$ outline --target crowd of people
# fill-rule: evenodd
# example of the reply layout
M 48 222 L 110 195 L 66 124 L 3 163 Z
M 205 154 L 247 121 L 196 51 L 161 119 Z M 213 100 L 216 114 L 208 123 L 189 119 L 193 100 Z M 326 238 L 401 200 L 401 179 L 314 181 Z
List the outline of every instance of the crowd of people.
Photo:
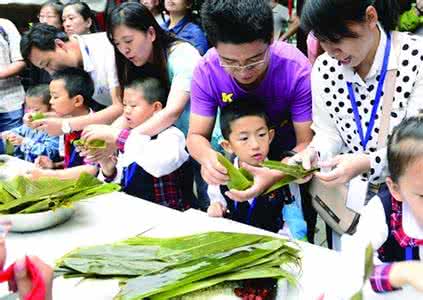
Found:
M 313 243 L 317 212 L 313 208 L 308 190 L 311 178 L 331 187 L 349 184 L 350 188 L 361 189 L 354 200 L 361 216 L 354 234 L 333 235 L 333 248 L 348 252 L 362 252 L 370 242 L 374 247 L 377 265 L 371 277 L 372 288 L 378 292 L 392 291 L 408 284 L 423 292 L 423 210 L 420 166 L 423 162 L 423 40 L 420 36 L 397 31 L 403 2 L 398 0 L 306 0 L 299 14 L 292 13 L 277 1 L 253 0 L 204 0 L 200 11 L 193 11 L 193 0 L 142 0 L 124 2 L 110 12 L 104 32 L 99 31 L 94 14 L 87 3 L 79 1 L 47 1 L 39 10 L 39 22 L 21 35 L 11 21 L 0 18 L 0 151 L 16 156 L 34 163 L 35 167 L 27 176 L 34 179 L 51 176 L 65 179 L 78 177 L 82 173 L 90 173 L 107 182 L 119 182 L 125 193 L 181 211 L 191 208 L 203 209 L 211 217 L 223 217 Z M 267 189 L 287 175 L 261 166 L 267 158 L 307 168 L 319 167 L 314 174 L 269 193 Z M 228 188 L 229 172 L 218 160 L 220 153 L 232 159 L 235 166 L 250 172 L 254 185 L 243 191 Z M 308 36 L 308 57 L 292 44 L 286 42 L 300 27 Z M 32 68 L 31 86 L 24 88 L 18 75 L 26 68 Z M 47 286 L 51 288 L 51 273 L 41 261 L 33 257 L 34 262 L 44 272 Z M 417 0 L 407 8 L 422 19 L 423 1 Z M 90 148 L 90 143 L 103 140 L 106 146 Z M 0 247 L 0 263 L 4 254 L 4 242 Z M 26 282 L 25 288 L 15 285 L 23 295 L 28 287 Z M 86 146 L 76 146 L 74 140 L 81 140 Z M 15 268 L 23 269 L 21 261 Z

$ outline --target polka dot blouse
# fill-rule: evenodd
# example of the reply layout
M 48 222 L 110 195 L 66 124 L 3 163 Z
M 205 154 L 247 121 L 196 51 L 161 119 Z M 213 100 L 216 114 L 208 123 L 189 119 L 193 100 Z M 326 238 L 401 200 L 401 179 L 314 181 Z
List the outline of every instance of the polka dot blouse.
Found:
M 338 154 L 351 153 L 362 153 L 363 149 L 355 121 L 350 99 L 348 93 L 347 82 L 352 82 L 364 134 L 367 130 L 382 66 L 387 37 L 380 27 L 381 31 L 381 36 L 374 62 L 368 74 L 364 80 L 350 67 L 343 65 L 325 53 L 319 57 L 313 67 L 312 76 L 313 120 L 312 128 L 315 133 L 312 144 L 319 152 L 322 160 L 328 159 Z M 392 49 L 388 64 L 388 70 L 396 69 L 397 76 L 390 121 L 390 132 L 404 118 L 418 114 L 420 109 L 423 109 L 423 38 L 399 32 L 396 36 L 396 44 Z M 386 161 L 386 146 L 378 148 L 377 144 L 380 125 L 383 98 L 381 98 L 376 116 L 375 124 L 365 151 L 369 156 L 371 161 L 371 168 L 368 174 L 363 174 L 364 177 L 369 177 L 370 182 L 376 184 L 384 181 L 387 174 Z M 384 85 L 384 91 L 388 87 Z

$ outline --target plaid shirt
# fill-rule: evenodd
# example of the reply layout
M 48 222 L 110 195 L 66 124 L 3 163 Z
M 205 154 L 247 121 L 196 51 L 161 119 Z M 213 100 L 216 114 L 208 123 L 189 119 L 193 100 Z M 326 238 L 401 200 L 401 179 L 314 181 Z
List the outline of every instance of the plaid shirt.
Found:
M 402 207 L 401 202 L 396 201 L 392 196 L 392 213 L 390 217 L 391 232 L 395 239 L 402 248 L 423 246 L 423 240 L 415 239 L 408 236 L 404 231 L 402 224 Z M 391 286 L 389 279 L 389 274 L 392 267 L 392 263 L 382 264 L 384 265 L 375 266 L 374 270 L 370 278 L 370 282 L 372 287 L 374 291 L 380 293 L 392 291 L 398 289 Z

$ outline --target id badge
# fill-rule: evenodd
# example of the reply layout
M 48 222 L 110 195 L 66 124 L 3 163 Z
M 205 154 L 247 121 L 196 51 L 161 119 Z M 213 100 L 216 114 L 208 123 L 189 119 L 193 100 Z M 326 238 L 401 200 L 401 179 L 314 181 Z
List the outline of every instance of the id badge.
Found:
M 369 182 L 363 178 L 359 175 L 350 180 L 348 188 L 348 193 L 347 197 L 346 206 L 350 209 L 360 214 L 362 209 L 365 205 Z

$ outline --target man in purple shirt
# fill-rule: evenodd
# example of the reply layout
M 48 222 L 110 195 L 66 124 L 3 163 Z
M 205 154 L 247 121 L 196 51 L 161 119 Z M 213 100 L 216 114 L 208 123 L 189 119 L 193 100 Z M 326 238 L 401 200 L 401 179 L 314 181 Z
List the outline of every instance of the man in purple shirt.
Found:
M 283 151 L 289 150 L 300 151 L 305 148 L 312 139 L 311 122 L 311 100 L 310 77 L 311 67 L 306 57 L 297 49 L 282 42 L 273 43 L 273 18 L 272 11 L 266 0 L 205 0 L 202 9 L 202 22 L 208 38 L 213 46 L 202 59 L 194 72 L 191 90 L 191 109 L 190 126 L 187 141 L 189 152 L 202 165 L 201 174 L 208 184 L 224 184 L 228 179 L 225 168 L 217 161 L 216 153 L 212 148 L 209 141 L 215 122 L 217 109 L 248 94 L 262 99 L 266 111 L 276 130 L 276 137 L 271 146 L 271 158 L 279 159 Z M 245 191 L 230 190 L 227 195 L 234 200 L 246 201 L 260 194 L 269 186 L 283 176 L 280 172 L 270 171 L 268 169 L 245 166 L 255 177 L 253 187 Z

